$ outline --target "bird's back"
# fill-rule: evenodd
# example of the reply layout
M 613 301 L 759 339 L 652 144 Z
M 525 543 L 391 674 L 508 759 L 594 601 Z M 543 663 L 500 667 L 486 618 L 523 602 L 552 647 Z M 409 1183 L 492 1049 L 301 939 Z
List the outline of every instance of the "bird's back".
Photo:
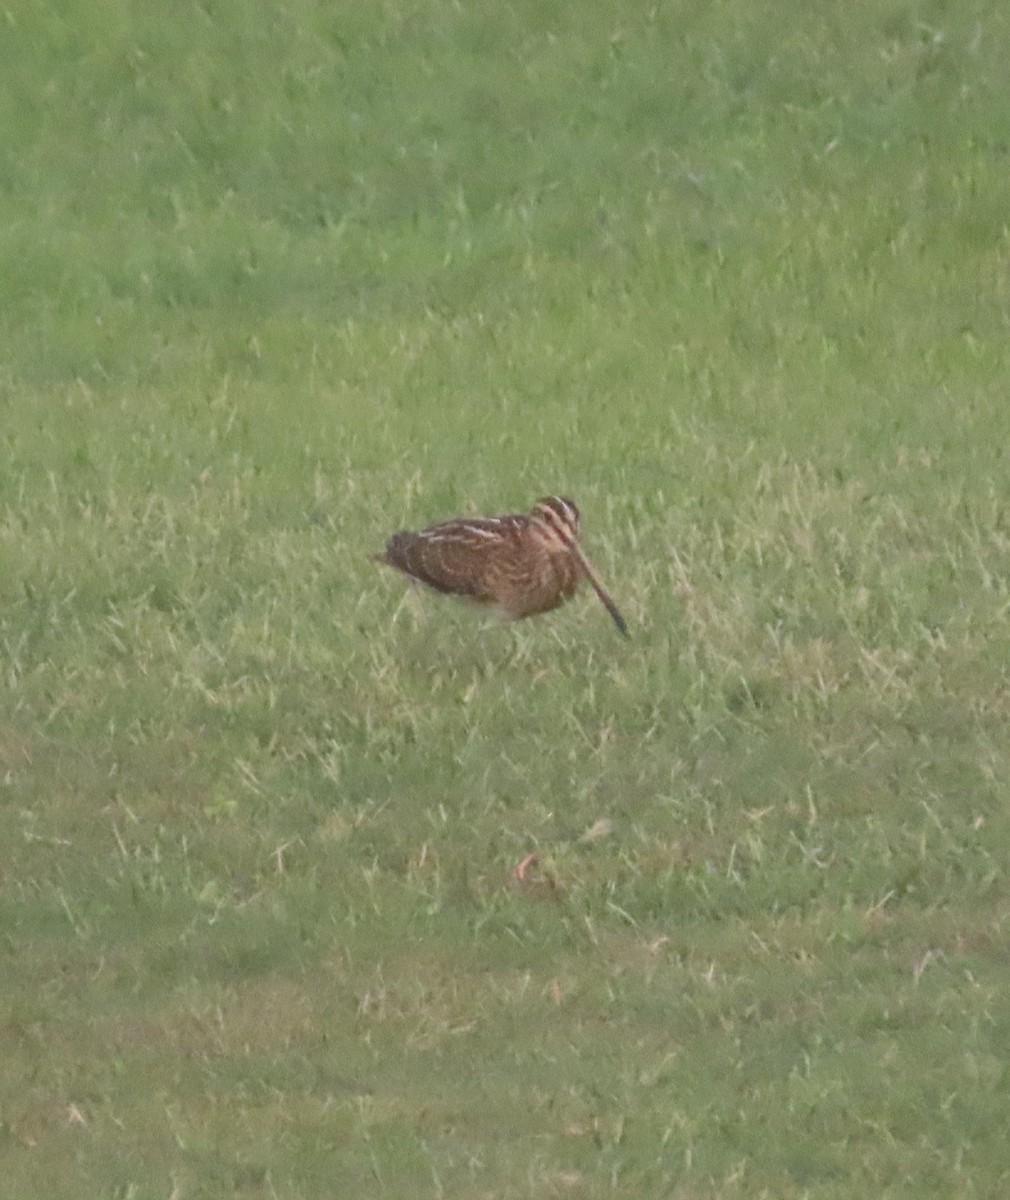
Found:
M 520 514 L 497 517 L 448 520 L 417 531 L 400 531 L 389 539 L 382 561 L 440 592 L 467 596 L 482 602 L 494 602 L 497 598 L 488 578 L 514 559 L 522 546 L 527 518 Z

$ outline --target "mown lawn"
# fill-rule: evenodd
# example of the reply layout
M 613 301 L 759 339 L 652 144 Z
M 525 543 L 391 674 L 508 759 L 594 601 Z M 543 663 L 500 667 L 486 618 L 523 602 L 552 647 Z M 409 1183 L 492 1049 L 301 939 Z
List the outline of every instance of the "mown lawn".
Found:
M 1010 17 L 999 3 L 665 3 L 192 3 L 160 10 L 101 0 L 54 9 L 17 2 L 0 25 L 0 833 L 0 1190 L 16 1198 L 379 1197 L 1003 1197 L 1008 1192 L 1010 642 L 1008 96 Z M 462 513 L 520 510 L 552 491 L 578 500 L 588 549 L 632 627 L 625 642 L 588 589 L 558 613 L 507 627 L 404 585 L 368 560 L 391 531 Z

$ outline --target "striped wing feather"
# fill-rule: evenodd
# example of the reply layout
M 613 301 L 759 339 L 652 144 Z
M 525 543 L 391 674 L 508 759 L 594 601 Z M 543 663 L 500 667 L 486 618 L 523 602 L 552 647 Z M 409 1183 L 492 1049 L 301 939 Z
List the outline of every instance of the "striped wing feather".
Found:
M 524 517 L 502 517 L 447 521 L 416 532 L 395 533 L 388 542 L 383 561 L 437 591 L 470 597 L 479 601 L 493 602 L 497 595 L 486 585 L 485 576 L 501 555 L 503 546 L 521 534 Z

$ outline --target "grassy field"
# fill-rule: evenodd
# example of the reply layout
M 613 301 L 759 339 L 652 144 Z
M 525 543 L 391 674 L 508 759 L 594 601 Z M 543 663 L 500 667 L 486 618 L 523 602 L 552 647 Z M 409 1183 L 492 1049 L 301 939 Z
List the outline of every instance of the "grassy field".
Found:
M 536 2 L 205 0 L 161 8 L 106 0 L 50 6 L 15 1 L 0 21 L 0 1109 L 0 1191 L 19 1200 L 375 1197 L 998 1198 L 1010 1192 L 1010 500 L 1009 17 L 1002 2 Z M 588 590 L 558 613 L 508 627 L 404 586 L 368 560 L 392 530 L 459 514 L 521 509 L 550 491 L 574 496 L 584 513 L 585 543 L 633 628 L 624 642 Z M 522 884 L 511 868 L 530 852 L 539 858 Z

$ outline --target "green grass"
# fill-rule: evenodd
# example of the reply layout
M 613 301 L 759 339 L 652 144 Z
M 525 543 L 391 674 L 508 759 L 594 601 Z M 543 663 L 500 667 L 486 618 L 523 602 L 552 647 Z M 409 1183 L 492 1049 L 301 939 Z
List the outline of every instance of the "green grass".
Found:
M 87 5 L 8 7 L 0 27 L 0 838 L 0 1178 L 17 1198 L 378 1197 L 1004 1197 L 1010 1184 L 1007 1126 L 1010 894 L 1010 500 L 1007 16 L 1000 3 L 665 3 L 191 3 L 163 10 L 99 0 Z M 557 614 L 507 627 L 403 586 L 368 560 L 390 531 L 461 513 L 521 508 L 555 490 L 580 502 L 587 547 L 633 627 L 624 643 L 588 590 Z M 511 870 L 530 851 L 540 856 L 523 885 Z

